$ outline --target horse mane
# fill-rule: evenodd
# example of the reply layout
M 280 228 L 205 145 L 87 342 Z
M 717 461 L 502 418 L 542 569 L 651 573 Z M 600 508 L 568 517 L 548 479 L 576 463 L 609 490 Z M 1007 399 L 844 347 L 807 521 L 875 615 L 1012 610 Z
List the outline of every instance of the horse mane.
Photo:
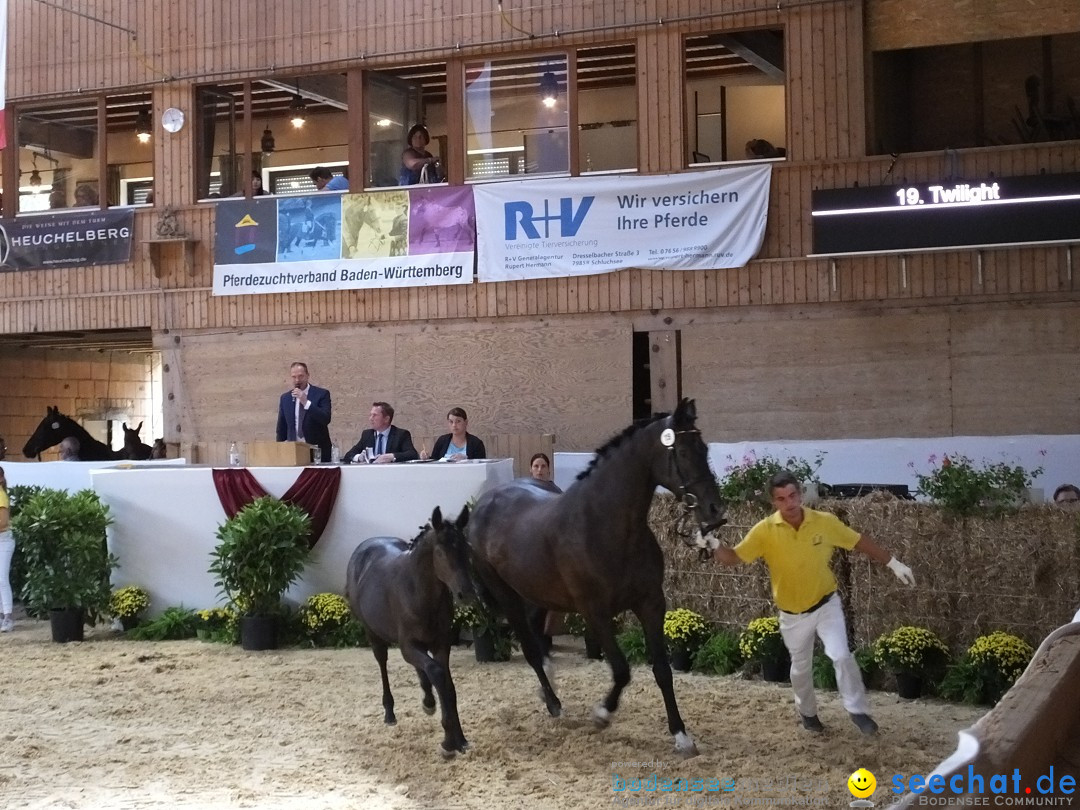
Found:
M 657 421 L 667 418 L 670 414 L 666 413 L 657 413 L 650 417 L 638 420 L 610 439 L 603 445 L 595 451 L 594 456 L 587 467 L 577 475 L 576 480 L 581 481 L 588 477 L 603 459 L 610 455 L 615 449 L 621 445 L 633 435 Z
M 419 531 L 416 536 L 407 541 L 410 550 L 416 548 L 423 537 L 430 527 L 430 522 L 420 527 Z

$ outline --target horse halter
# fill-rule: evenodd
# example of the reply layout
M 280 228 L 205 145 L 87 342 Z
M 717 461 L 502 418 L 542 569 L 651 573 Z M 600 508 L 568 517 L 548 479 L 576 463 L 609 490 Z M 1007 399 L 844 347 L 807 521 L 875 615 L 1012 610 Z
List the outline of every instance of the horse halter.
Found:
M 661 444 L 670 452 L 669 463 L 674 470 L 675 476 L 679 481 L 675 491 L 679 501 L 690 510 L 696 508 L 698 501 L 697 496 L 688 490 L 692 487 L 709 479 L 712 475 L 703 475 L 688 482 L 682 474 L 678 460 L 678 455 L 675 451 L 676 441 L 676 436 L 684 434 L 696 434 L 700 437 L 700 432 L 697 428 L 677 431 L 671 428 L 666 428 L 661 435 Z

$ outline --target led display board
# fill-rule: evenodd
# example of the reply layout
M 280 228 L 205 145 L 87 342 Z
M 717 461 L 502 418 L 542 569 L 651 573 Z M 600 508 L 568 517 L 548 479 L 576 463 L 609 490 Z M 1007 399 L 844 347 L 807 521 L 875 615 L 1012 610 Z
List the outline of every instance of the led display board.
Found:
M 812 192 L 813 255 L 830 255 L 908 252 L 970 247 L 1069 242 L 1080 241 L 1080 173 L 1058 174 L 889 186 L 818 190 Z

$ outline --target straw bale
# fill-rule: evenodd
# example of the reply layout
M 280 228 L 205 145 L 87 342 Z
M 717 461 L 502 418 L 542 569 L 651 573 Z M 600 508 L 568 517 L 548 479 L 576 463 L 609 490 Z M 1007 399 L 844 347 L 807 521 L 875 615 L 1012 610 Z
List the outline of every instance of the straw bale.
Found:
M 953 518 L 934 506 L 898 499 L 887 493 L 875 493 L 858 499 L 821 501 L 816 508 L 832 512 L 858 531 L 878 542 L 913 569 L 918 583 L 913 589 L 903 585 L 888 571 L 860 553 L 835 552 L 833 563 L 854 646 L 861 646 L 904 623 L 932 628 L 957 652 L 962 652 L 978 635 L 998 629 L 1014 633 L 1035 645 L 1053 629 L 1069 621 L 1080 605 L 1080 516 L 1049 505 L 1027 506 L 1005 516 Z M 665 589 L 670 606 L 694 609 L 713 622 L 738 630 L 754 617 L 775 614 L 764 563 L 731 569 L 710 561 L 704 563 L 679 539 L 675 527 L 679 507 L 671 496 L 655 498 L 649 521 L 666 555 Z M 728 524 L 718 532 L 722 543 L 733 546 L 765 512 L 751 506 L 737 505 L 728 508 Z

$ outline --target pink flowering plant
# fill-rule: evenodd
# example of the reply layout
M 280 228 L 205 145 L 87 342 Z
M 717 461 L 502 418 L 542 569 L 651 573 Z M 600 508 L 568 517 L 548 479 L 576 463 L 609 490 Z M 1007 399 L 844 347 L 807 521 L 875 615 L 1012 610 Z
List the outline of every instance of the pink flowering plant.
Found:
M 942 457 L 938 466 L 925 475 L 916 472 L 919 492 L 947 511 L 962 516 L 984 513 L 996 514 L 1013 507 L 1023 500 L 1026 490 L 1043 471 L 1041 466 L 1028 470 L 1020 465 L 1011 465 L 1006 462 L 989 462 L 985 460 L 978 464 L 966 456 L 956 453 Z M 931 455 L 927 462 L 933 466 L 938 463 L 937 455 Z M 913 461 L 909 466 L 914 468 Z
M 790 456 L 784 461 L 767 453 L 758 454 L 750 449 L 738 462 L 730 454 L 719 483 L 720 493 L 727 503 L 751 503 L 768 506 L 771 502 L 767 484 L 773 475 L 785 470 L 790 472 L 804 485 L 819 481 L 817 473 L 823 462 L 824 454 L 819 452 L 811 462 L 796 456 Z

